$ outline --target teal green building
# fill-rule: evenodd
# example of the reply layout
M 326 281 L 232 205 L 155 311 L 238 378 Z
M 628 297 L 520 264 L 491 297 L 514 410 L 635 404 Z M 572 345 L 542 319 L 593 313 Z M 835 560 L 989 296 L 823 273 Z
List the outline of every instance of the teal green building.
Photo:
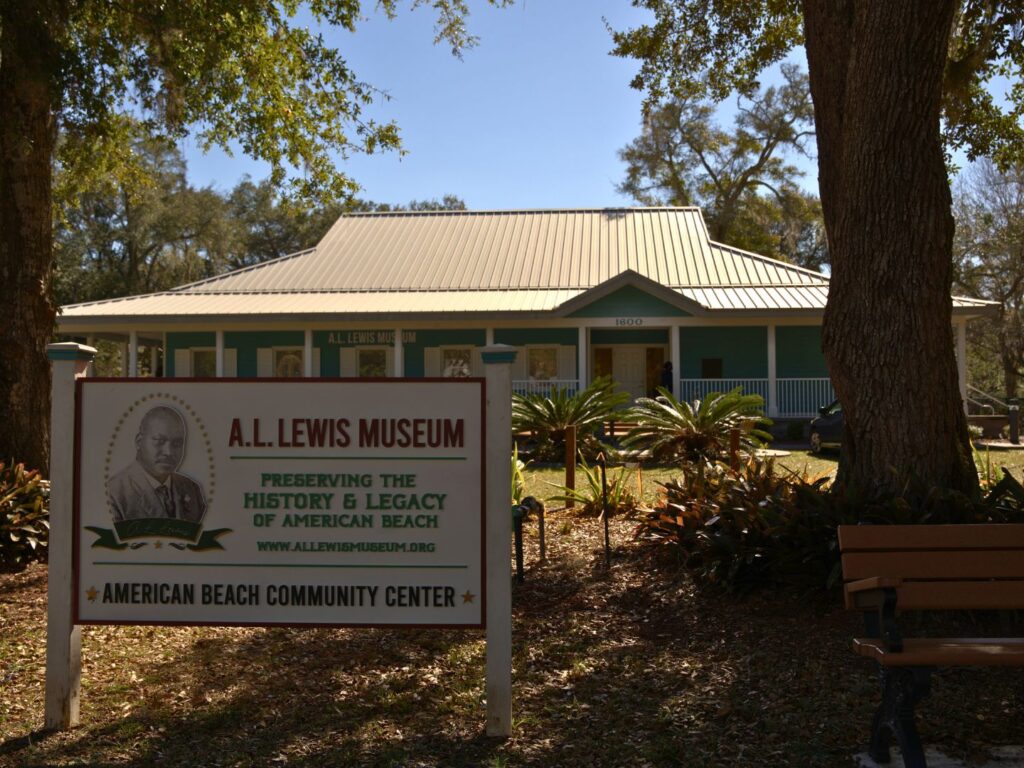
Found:
M 60 334 L 88 340 L 113 339 L 123 343 L 126 374 L 137 371 L 139 355 L 151 355 L 151 368 L 169 377 L 445 377 L 481 375 L 480 348 L 497 342 L 520 350 L 512 373 L 516 392 L 545 392 L 557 387 L 576 390 L 598 376 L 611 375 L 633 397 L 649 394 L 665 381 L 679 397 L 692 398 L 738 386 L 764 396 L 770 416 L 806 417 L 835 398 L 821 347 L 821 322 L 829 287 L 828 276 L 711 241 L 698 208 L 476 211 L 451 211 L 343 215 L 314 248 L 164 292 L 64 307 L 58 321 Z M 990 310 L 987 302 L 954 297 L 953 321 L 960 361 L 965 359 L 966 322 Z M 966 391 L 966 373 L 961 361 L 961 389 Z

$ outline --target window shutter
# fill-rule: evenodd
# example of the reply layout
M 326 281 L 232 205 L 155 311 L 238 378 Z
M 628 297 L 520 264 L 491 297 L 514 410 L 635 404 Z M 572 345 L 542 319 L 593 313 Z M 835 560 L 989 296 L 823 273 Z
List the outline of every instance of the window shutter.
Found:
M 273 356 L 273 350 L 270 348 L 259 348 L 257 351 L 257 377 L 271 377 L 274 375 Z
M 426 377 L 441 377 L 441 352 L 440 348 L 434 347 L 424 349 L 424 372 Z
M 224 376 L 231 378 L 237 377 L 237 349 L 233 348 L 224 348 Z
M 482 358 L 482 348 L 478 347 L 474 347 L 471 351 L 471 364 L 470 368 L 472 377 L 481 377 L 485 375 L 484 370 L 484 366 Z
M 524 380 L 528 379 L 528 349 L 526 346 L 517 348 L 517 354 L 515 360 L 512 365 L 512 380 Z
M 390 378 L 394 376 L 394 351 L 393 348 L 387 350 L 385 357 L 385 375 Z
M 316 346 L 313 350 L 312 377 L 321 377 L 321 349 Z
M 557 353 L 557 378 L 565 380 L 569 380 L 576 379 L 576 348 L 573 346 L 559 346 Z
M 176 349 L 174 352 L 174 377 L 191 377 L 191 349 Z
M 344 347 L 340 349 L 340 375 L 343 377 L 358 377 L 356 348 L 351 347 Z

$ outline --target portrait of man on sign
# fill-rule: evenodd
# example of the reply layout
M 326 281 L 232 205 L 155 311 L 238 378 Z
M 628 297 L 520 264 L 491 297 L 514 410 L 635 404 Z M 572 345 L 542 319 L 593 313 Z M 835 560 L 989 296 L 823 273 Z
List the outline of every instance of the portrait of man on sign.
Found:
M 135 440 L 136 460 L 109 478 L 107 492 L 115 522 L 152 518 L 176 519 L 199 523 L 207 510 L 202 485 L 191 477 L 177 472 L 184 458 L 187 436 L 186 421 L 176 409 L 166 406 L 158 406 L 150 410 L 143 416 Z

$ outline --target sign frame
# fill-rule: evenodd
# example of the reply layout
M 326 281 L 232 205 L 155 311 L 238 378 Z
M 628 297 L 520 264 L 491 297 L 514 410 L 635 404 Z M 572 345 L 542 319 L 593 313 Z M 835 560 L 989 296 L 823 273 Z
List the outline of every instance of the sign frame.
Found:
M 282 378 L 276 377 L 203 378 L 99 377 L 79 377 L 74 382 L 74 424 L 72 486 L 72 622 L 78 626 L 189 626 L 330 628 L 425 629 L 455 629 L 478 630 L 488 628 L 487 495 L 488 484 L 487 471 L 487 377 L 446 378 L 442 377 L 369 377 L 365 378 L 341 377 Z M 81 484 L 83 451 L 82 436 L 83 391 L 86 386 L 133 384 L 150 385 L 157 388 L 163 385 L 188 386 L 195 384 L 236 385 L 260 385 L 269 383 L 284 383 L 297 386 L 319 386 L 345 384 L 387 385 L 428 383 L 454 386 L 477 385 L 479 394 L 479 459 L 480 469 L 479 500 L 480 550 L 479 609 L 480 621 L 476 623 L 333 622 L 190 620 L 83 619 L 80 615 L 81 585 Z

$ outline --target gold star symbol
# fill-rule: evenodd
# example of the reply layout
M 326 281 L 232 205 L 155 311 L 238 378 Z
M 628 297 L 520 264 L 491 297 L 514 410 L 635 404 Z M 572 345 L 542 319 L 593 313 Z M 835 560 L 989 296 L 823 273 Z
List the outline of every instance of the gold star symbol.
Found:
M 467 590 L 462 596 L 464 603 L 473 603 L 475 596 L 471 592 Z
M 90 587 L 86 592 L 86 596 L 90 602 L 94 602 L 99 594 L 95 587 Z
M 155 542 L 154 547 L 157 549 L 161 549 L 163 545 L 162 541 L 159 541 Z

